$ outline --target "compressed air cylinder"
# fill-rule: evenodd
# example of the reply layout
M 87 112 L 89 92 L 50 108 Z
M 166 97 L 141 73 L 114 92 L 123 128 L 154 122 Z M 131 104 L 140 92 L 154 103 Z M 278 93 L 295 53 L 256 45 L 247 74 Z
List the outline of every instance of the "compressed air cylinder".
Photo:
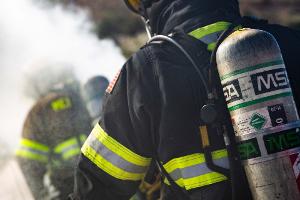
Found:
M 217 66 L 224 94 L 230 114 L 240 155 L 245 169 L 252 194 L 254 199 L 261 200 L 270 200 L 277 199 L 300 200 L 300 142 L 299 119 L 283 58 L 279 47 L 274 37 L 269 33 L 261 30 L 251 29 L 241 29 L 234 32 L 222 42 L 217 51 Z

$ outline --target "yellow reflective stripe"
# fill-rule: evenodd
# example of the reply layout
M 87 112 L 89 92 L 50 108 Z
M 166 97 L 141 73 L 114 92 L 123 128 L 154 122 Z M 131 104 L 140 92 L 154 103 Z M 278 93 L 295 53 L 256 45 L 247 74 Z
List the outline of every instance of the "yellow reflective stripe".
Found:
M 51 101 L 51 106 L 54 111 L 59 111 L 67 109 L 71 107 L 72 106 L 70 98 L 66 97 L 62 97 L 62 98 L 57 99 L 52 102 Z
M 69 147 L 77 144 L 79 147 L 78 141 L 76 137 L 73 137 L 59 144 L 54 148 L 54 152 L 56 153 L 60 153 L 64 151 L 64 149 L 68 148 Z M 79 138 L 81 143 L 85 143 L 84 142 L 87 138 L 87 136 L 83 134 L 80 134 Z
M 203 175 L 187 179 L 185 179 L 181 178 L 175 181 L 180 187 L 184 187 L 187 190 L 205 186 L 219 182 L 226 180 L 227 180 L 227 177 L 219 173 L 215 172 L 211 172 Z M 164 182 L 169 185 L 171 185 L 170 184 L 166 178 L 164 181 Z
M 125 171 L 117 167 L 108 161 L 100 155 L 86 143 L 85 143 L 81 149 L 81 151 L 87 158 L 101 169 L 110 175 L 118 179 L 125 180 L 130 180 L 135 181 L 140 180 L 144 177 L 144 173 L 133 173 Z
M 166 163 L 164 166 L 166 170 L 178 185 L 187 189 L 187 190 L 211 184 L 225 180 L 227 180 L 227 177 L 219 173 L 213 171 L 208 168 L 205 162 L 205 157 L 203 153 L 197 153 L 189 155 L 173 159 Z M 212 158 L 216 164 L 226 168 L 228 167 L 228 153 L 226 149 L 217 150 L 212 152 Z M 168 184 L 167 180 L 164 181 Z
M 165 168 L 167 172 L 171 172 L 177 169 L 178 168 L 184 168 L 199 164 L 204 163 L 205 161 L 205 157 L 203 153 L 197 153 L 193 154 L 177 158 L 175 158 L 163 165 Z M 228 157 L 228 153 L 226 149 L 220 149 L 222 150 L 217 150 L 212 152 L 212 159 L 215 160 Z
M 78 144 L 77 139 L 74 137 L 72 137 L 72 138 L 65 141 L 59 144 L 54 148 L 54 152 L 57 153 L 61 153 L 64 149 L 74 145 L 77 144 Z
M 114 139 L 107 134 L 100 126 L 101 125 L 97 124 L 96 125 L 92 131 L 91 135 L 92 134 L 104 145 L 110 150 L 127 161 L 140 166 L 147 166 L 150 164 L 151 158 L 146 158 L 139 155 L 126 148 L 126 147 L 119 143 Z
M 63 159 L 66 160 L 74 156 L 76 156 L 80 154 L 80 151 L 81 153 L 79 146 L 78 148 L 72 149 L 68 151 L 62 155 Z
M 208 43 L 207 50 L 209 51 L 213 51 L 215 49 L 216 45 L 217 42 L 213 42 L 209 44 Z M 239 25 L 234 28 L 235 31 L 243 28 L 241 27 L 243 26 Z
M 162 166 L 166 167 L 165 168 L 167 172 L 171 172 L 177 169 L 178 168 L 184 168 L 195 165 L 200 163 L 204 163 L 205 161 L 204 154 L 200 153 L 195 153 L 197 154 L 193 154 L 185 156 L 179 158 L 175 158 L 171 160 Z
M 78 141 L 76 137 L 73 137 L 59 144 L 54 148 L 54 152 L 58 154 L 62 154 L 62 158 L 65 160 L 66 160 L 72 157 L 80 154 L 80 146 Z M 86 135 L 82 134 L 79 136 L 79 140 L 83 143 L 83 142 L 86 138 Z
M 239 25 L 235 27 L 234 30 L 236 31 L 244 28 L 243 27 L 242 25 Z
M 45 145 L 32 140 L 27 139 L 23 138 L 22 138 L 20 142 L 20 145 L 25 147 L 35 149 L 33 150 L 38 150 L 43 152 L 47 152 L 45 153 L 49 152 L 49 147 Z
M 87 138 L 88 137 L 84 134 L 82 134 L 81 133 L 80 138 L 81 143 L 84 143 Z
M 216 46 L 216 42 L 215 42 L 208 44 L 207 49 L 207 50 L 212 51 L 214 50 Z
M 220 149 L 222 150 L 217 150 L 212 152 L 212 156 L 213 160 L 216 160 L 222 158 L 228 157 L 228 153 L 226 149 Z
M 48 159 L 48 157 L 44 155 L 42 155 L 28 151 L 20 149 L 16 151 L 15 154 L 20 157 L 33 160 L 41 162 L 46 163 Z
M 198 28 L 188 34 L 198 39 L 200 39 L 205 36 L 213 33 L 223 31 L 229 27 L 231 23 L 222 21 L 221 21 L 202 27 Z

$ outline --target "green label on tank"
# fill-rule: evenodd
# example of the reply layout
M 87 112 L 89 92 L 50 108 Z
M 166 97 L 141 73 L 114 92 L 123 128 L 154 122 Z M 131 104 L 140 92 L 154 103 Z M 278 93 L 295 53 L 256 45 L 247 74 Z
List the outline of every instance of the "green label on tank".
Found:
M 277 60 L 269 62 L 263 63 L 253 66 L 247 67 L 243 69 L 237 70 L 222 76 L 220 78 L 222 81 L 227 79 L 231 77 L 233 77 L 237 75 L 242 74 L 249 72 L 254 71 L 258 69 L 271 67 L 275 65 L 279 65 L 284 64 L 284 61 L 282 59 L 278 59 L 280 60 Z
M 287 150 L 297 147 L 300 147 L 300 135 L 296 128 L 292 130 L 284 131 L 280 133 L 275 133 L 268 135 L 264 136 L 263 139 L 268 154 L 271 154 L 284 151 Z
M 251 118 L 250 123 L 251 126 L 258 130 L 261 130 L 264 126 L 265 125 L 267 120 L 264 116 L 259 114 L 260 113 L 254 113 Z
M 269 101 L 276 99 L 292 96 L 292 94 L 289 83 L 283 60 L 280 59 L 265 63 L 264 63 L 238 70 L 232 72 L 223 76 L 221 81 L 223 89 L 224 96 L 227 103 L 228 108 L 230 112 L 243 108 L 254 105 Z
M 241 160 L 245 160 L 253 158 L 260 157 L 261 155 L 261 154 L 258 143 L 256 139 L 257 138 L 252 138 L 254 139 L 247 140 L 242 142 L 238 144 L 238 149 L 240 156 Z

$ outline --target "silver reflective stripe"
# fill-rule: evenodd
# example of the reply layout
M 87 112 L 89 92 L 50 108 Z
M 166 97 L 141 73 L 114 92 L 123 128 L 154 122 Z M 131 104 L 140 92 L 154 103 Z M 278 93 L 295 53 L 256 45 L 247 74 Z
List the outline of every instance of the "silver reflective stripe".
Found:
M 178 168 L 171 172 L 170 175 L 175 181 L 181 179 L 179 178 L 187 179 L 203 175 L 213 172 L 207 167 L 206 163 L 203 163 L 199 164 L 184 168 Z M 215 160 L 213 160 L 214 163 L 219 166 L 224 168 L 229 169 L 229 161 L 227 157 L 226 158 L 222 158 Z
M 87 143 L 89 144 L 90 148 L 91 147 L 100 155 L 107 160 L 107 161 L 125 171 L 133 173 L 144 173 L 147 171 L 148 167 L 146 166 L 142 166 L 136 165 L 132 163 L 127 161 L 118 155 L 113 152 L 104 145 L 92 134 L 89 135 Z
M 201 38 L 199 38 L 199 40 L 207 44 L 210 44 L 216 42 L 222 33 L 224 31 L 218 31 L 220 32 L 216 32 L 205 36 Z
M 44 156 L 48 156 L 48 152 L 46 152 L 35 149 L 23 146 L 22 146 L 18 148 L 20 149 L 18 150 L 21 150 L 29 152 L 36 154 L 43 155 Z
M 69 146 L 61 150 L 61 154 L 63 154 L 67 153 L 67 152 L 72 150 L 75 149 L 80 149 L 80 147 L 77 142 L 76 144 L 74 144 L 71 146 Z

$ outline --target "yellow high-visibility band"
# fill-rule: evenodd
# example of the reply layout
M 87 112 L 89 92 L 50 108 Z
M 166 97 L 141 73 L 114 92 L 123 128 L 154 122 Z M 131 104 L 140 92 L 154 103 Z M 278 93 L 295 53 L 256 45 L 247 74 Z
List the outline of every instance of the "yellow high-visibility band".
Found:
M 131 173 L 119 168 L 108 161 L 100 155 L 86 143 L 85 143 L 82 148 L 81 150 L 85 157 L 87 157 L 87 158 L 101 169 L 113 177 L 118 178 L 116 179 L 127 180 L 136 181 L 141 180 L 144 176 L 145 173 Z
M 91 134 L 92 134 L 104 145 L 113 152 L 129 162 L 141 166 L 148 166 L 150 163 L 151 160 L 152 159 L 143 157 L 135 153 L 124 146 L 111 137 L 101 128 L 99 124 L 97 124 L 94 128 Z
M 178 168 L 184 168 L 198 164 L 206 162 L 205 161 L 204 154 L 200 153 L 195 153 L 197 154 L 193 154 L 177 158 L 175 158 L 171 160 L 162 166 L 166 167 L 165 168 L 167 172 L 171 172 Z
M 208 43 L 207 50 L 209 51 L 213 51 L 216 47 L 216 42 L 214 42 L 209 44 Z
M 84 143 L 87 138 L 88 137 L 84 134 L 82 134 L 81 133 L 80 138 L 81 143 Z
M 72 149 L 64 153 L 63 154 L 62 156 L 64 160 L 67 160 L 71 158 L 72 157 L 79 155 L 81 151 L 79 147 Z
M 61 97 L 63 98 L 56 99 L 55 101 L 51 102 L 51 106 L 54 111 L 59 111 L 67 109 L 71 107 L 72 107 L 71 101 L 70 98 L 66 97 Z
M 199 176 L 187 179 L 185 179 L 181 178 L 175 181 L 179 186 L 188 190 L 209 185 L 223 181 L 227 180 L 227 177 L 219 173 L 215 172 L 212 172 Z M 166 178 L 164 181 L 164 182 L 169 185 L 171 185 L 170 184 Z
M 196 153 L 194 154 L 193 154 L 177 158 L 175 158 L 169 161 L 165 164 L 163 165 L 165 168 L 167 172 L 171 172 L 178 168 L 186 168 L 195 165 L 203 163 L 205 163 L 205 157 L 203 153 Z M 213 160 L 224 158 L 228 157 L 228 153 L 226 149 L 222 149 L 220 150 L 214 151 L 212 152 L 212 156 Z
M 190 35 L 198 39 L 200 39 L 205 36 L 213 33 L 223 31 L 227 29 L 231 24 L 231 23 L 223 21 L 221 21 L 202 27 L 201 27 L 189 33 L 189 35 Z
M 193 154 L 173 159 L 165 164 L 163 165 L 166 170 L 178 185 L 188 190 L 208 185 L 225 180 L 227 180 L 227 177 L 219 173 L 213 171 L 208 168 L 206 164 L 204 154 L 200 153 L 195 153 L 197 154 Z M 212 152 L 212 156 L 214 163 L 222 167 L 227 168 L 229 167 L 228 158 L 228 152 L 224 149 L 223 149 Z M 168 184 L 167 180 L 164 181 Z
M 49 152 L 49 147 L 45 145 L 35 141 L 29 139 L 23 138 L 22 138 L 20 142 L 20 145 L 25 147 L 34 149 L 35 150 L 41 151 L 46 153 Z
M 38 161 L 44 163 L 46 163 L 48 161 L 48 157 L 44 155 L 42 155 L 28 151 L 21 149 L 19 149 L 15 152 L 16 156 L 32 160 Z
M 77 139 L 74 137 L 72 137 L 72 138 L 65 141 L 59 144 L 54 148 L 54 152 L 56 153 L 60 153 L 65 149 L 69 147 L 74 145 L 78 145 Z

